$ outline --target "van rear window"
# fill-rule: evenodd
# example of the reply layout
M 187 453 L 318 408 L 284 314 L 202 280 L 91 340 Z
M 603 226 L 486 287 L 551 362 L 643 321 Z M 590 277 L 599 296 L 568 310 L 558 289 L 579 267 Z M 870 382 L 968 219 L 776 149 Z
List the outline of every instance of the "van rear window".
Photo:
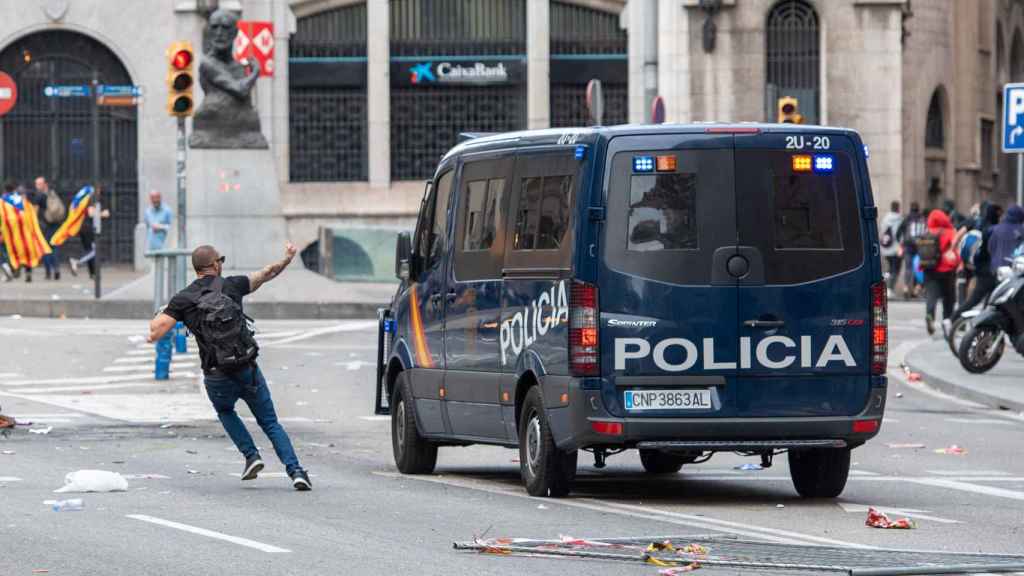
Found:
M 693 250 L 699 247 L 696 204 L 696 191 L 697 179 L 695 174 L 673 173 L 674 174 L 636 175 L 631 176 L 627 248 L 629 251 L 640 252 L 667 250 Z

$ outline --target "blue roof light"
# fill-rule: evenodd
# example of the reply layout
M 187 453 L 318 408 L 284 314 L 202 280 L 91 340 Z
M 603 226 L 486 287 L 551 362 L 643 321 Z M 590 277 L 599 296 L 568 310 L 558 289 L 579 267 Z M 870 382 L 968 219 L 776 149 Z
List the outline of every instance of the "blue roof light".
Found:
M 575 153 L 575 160 L 583 160 L 585 156 L 586 150 L 586 145 L 581 144 L 576 146 Z
M 834 169 L 834 156 L 830 154 L 816 154 L 813 158 L 813 169 L 815 173 L 831 173 Z
M 635 156 L 633 159 L 633 168 L 634 172 L 653 172 L 655 168 L 655 160 L 653 156 Z

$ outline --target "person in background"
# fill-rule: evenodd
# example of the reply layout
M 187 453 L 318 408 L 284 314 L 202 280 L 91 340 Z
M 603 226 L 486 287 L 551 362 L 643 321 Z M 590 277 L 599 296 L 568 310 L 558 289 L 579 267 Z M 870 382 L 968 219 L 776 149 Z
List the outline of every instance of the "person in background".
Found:
M 146 247 L 148 251 L 154 251 L 161 250 L 165 247 L 167 236 L 171 226 L 173 215 L 170 209 L 162 203 L 161 193 L 156 190 L 151 190 L 149 194 L 151 205 L 145 209 L 144 220 L 147 231 L 147 240 Z
M 957 211 L 955 201 L 947 198 L 943 203 L 943 211 L 949 218 L 954 228 L 958 230 L 962 227 L 966 219 L 962 214 Z
M 66 208 L 56 191 L 52 190 L 45 177 L 40 176 L 35 179 L 34 184 L 35 189 L 33 202 L 39 207 L 40 225 L 46 238 L 50 239 L 64 220 L 66 213 Z M 58 251 L 58 246 L 51 246 L 53 252 L 44 256 L 43 263 L 46 273 L 46 279 L 61 280 Z
M 96 212 L 96 206 L 101 190 L 97 189 L 91 203 L 87 208 L 86 215 L 83 220 L 78 236 L 81 242 L 84 254 L 80 259 L 69 258 L 70 268 L 73 276 L 77 276 L 79 267 L 83 264 L 87 264 L 90 279 L 95 278 L 95 262 L 96 250 L 95 243 L 96 233 L 94 225 L 94 220 Z M 105 219 L 110 217 L 110 213 L 108 209 L 102 209 L 100 217 Z
M 7 248 L 3 240 L 2 235 L 0 235 L 0 272 L 2 272 L 5 282 L 9 282 L 13 280 L 15 276 L 11 266 L 8 261 Z M 5 201 L 16 188 L 16 184 L 9 180 L 4 185 L 2 191 L 0 191 L 0 202 Z
M 901 263 L 899 231 L 903 221 L 903 216 L 900 212 L 900 205 L 899 201 L 893 201 L 890 206 L 890 212 L 884 216 L 879 227 L 880 231 L 880 238 L 881 254 L 888 265 L 888 292 L 890 299 L 893 295 L 902 269 Z
M 925 277 L 926 305 L 926 327 L 929 335 L 933 335 L 935 331 L 934 323 L 937 304 L 941 298 L 943 307 L 943 318 L 948 320 L 953 314 L 955 302 L 955 274 L 960 262 L 954 243 L 956 232 L 948 216 L 942 210 L 932 210 L 928 217 L 927 224 L 928 232 L 938 237 L 938 260 L 934 267 L 924 270 Z
M 917 202 L 912 202 L 909 212 L 903 221 L 897 235 L 901 243 L 900 255 L 904 261 L 904 298 L 909 299 L 915 298 L 919 290 L 914 267 L 914 256 L 916 252 L 916 239 L 927 232 L 927 224 Z
M 996 271 L 998 267 L 994 266 L 989 249 L 991 232 L 998 222 L 1001 211 L 1001 206 L 986 203 L 982 204 L 983 212 L 980 219 L 976 224 L 976 228 L 982 233 L 981 243 L 974 258 L 974 275 L 975 283 L 968 297 L 957 308 L 952 316 L 943 322 L 944 332 L 948 335 L 953 323 L 966 311 L 971 309 L 979 304 L 994 290 L 997 285 Z
M 997 270 L 1001 266 L 1006 266 L 1010 264 L 1009 260 L 1015 251 L 1024 241 L 1024 208 L 1018 205 L 1011 205 L 1007 210 L 1000 223 L 992 228 L 989 240 L 989 252 L 991 257 L 993 270 Z

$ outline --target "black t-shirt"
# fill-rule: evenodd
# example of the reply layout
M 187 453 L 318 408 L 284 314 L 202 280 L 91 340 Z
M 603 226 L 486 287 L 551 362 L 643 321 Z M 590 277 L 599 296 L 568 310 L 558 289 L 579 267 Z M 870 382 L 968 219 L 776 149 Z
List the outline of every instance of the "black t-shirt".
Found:
M 176 320 L 183 322 L 196 339 L 203 371 L 210 372 L 212 368 L 207 350 L 200 329 L 200 318 L 201 314 L 198 309 L 198 301 L 204 289 L 209 288 L 214 281 L 214 276 L 205 276 L 198 279 L 173 297 L 163 312 Z M 250 284 L 248 276 L 232 276 L 224 278 L 222 292 L 242 307 L 242 298 L 250 292 Z

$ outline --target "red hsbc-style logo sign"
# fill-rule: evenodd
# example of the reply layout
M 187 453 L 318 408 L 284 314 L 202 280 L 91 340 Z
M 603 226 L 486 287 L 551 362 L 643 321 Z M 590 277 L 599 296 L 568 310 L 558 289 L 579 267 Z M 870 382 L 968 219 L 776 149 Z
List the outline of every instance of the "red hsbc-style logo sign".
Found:
M 5 72 L 0 72 L 0 116 L 7 114 L 13 108 L 17 101 L 17 86 L 13 78 Z
M 275 43 L 273 23 L 268 21 L 238 21 L 238 34 L 235 39 L 233 53 L 235 60 L 241 62 L 245 61 L 258 63 L 260 70 L 260 76 L 272 77 L 274 69 L 274 51 Z

